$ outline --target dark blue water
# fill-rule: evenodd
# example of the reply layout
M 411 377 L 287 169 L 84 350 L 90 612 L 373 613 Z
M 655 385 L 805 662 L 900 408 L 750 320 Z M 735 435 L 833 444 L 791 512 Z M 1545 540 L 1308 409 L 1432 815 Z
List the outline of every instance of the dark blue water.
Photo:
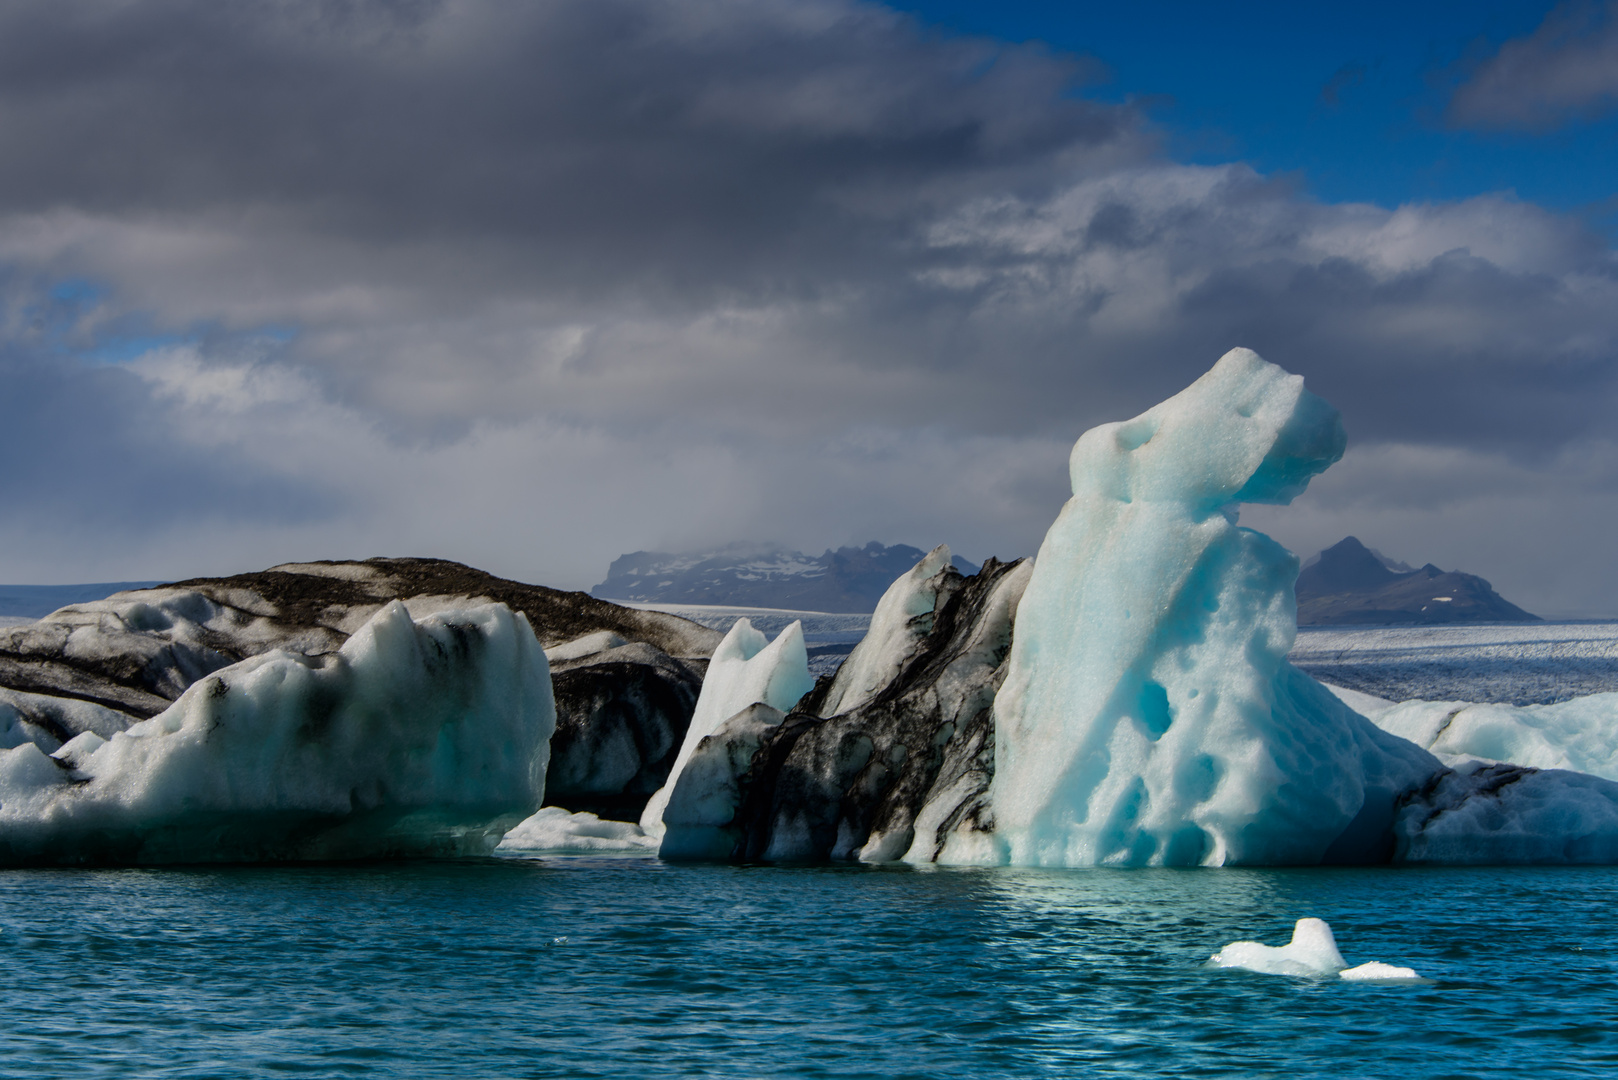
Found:
M 0 1073 L 8 1077 L 596 1077 L 1611 1076 L 1618 1067 L 1618 872 L 1612 869 L 1203 871 L 1028 871 L 675 867 L 649 860 L 573 858 L 332 867 L 0 872 Z M 1393 988 L 1205 969 L 1207 956 L 1235 938 L 1284 943 L 1296 918 L 1327 918 L 1350 964 L 1375 959 L 1416 967 L 1433 984 Z

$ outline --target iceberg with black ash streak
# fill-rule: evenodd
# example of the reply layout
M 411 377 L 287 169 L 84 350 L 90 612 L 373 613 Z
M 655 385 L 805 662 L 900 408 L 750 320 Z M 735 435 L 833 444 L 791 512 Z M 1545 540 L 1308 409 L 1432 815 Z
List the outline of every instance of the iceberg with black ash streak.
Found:
M 188 688 L 167 710 L 107 737 L 86 729 L 51 752 L 32 739 L 0 752 L 0 859 L 13 863 L 154 863 L 342 858 L 487 853 L 508 829 L 540 805 L 555 715 L 547 660 L 526 618 L 499 604 L 443 612 L 414 622 L 402 603 L 383 606 L 335 652 L 312 656 L 277 649 L 212 672 Z

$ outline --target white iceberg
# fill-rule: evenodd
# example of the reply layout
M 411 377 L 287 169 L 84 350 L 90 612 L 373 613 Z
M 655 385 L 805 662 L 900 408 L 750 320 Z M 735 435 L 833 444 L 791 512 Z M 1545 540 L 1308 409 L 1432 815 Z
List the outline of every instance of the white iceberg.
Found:
M 1092 428 L 1074 446 L 1069 466 L 1074 494 L 1044 539 L 1019 608 L 1006 679 L 995 700 L 996 748 L 992 795 L 999 857 L 1023 865 L 1297 864 L 1383 861 L 1391 853 L 1394 800 L 1441 768 L 1431 754 L 1376 728 L 1284 660 L 1294 640 L 1296 558 L 1268 537 L 1236 526 L 1236 503 L 1287 503 L 1342 454 L 1346 438 L 1337 412 L 1293 376 L 1244 349 L 1236 349 L 1183 392 L 1132 420 Z
M 1297 920 L 1292 938 L 1286 946 L 1274 947 L 1251 941 L 1231 942 L 1209 959 L 1210 966 L 1243 969 L 1259 973 L 1301 977 L 1336 976 L 1344 980 L 1358 982 L 1400 982 L 1425 981 L 1412 969 L 1374 961 L 1350 968 L 1340 953 L 1331 926 L 1317 917 Z
M 534 852 L 576 854 L 656 854 L 659 842 L 649 837 L 636 823 L 603 819 L 590 812 L 571 812 L 559 807 L 544 807 L 506 833 L 496 849 L 501 852 Z
M 86 731 L 48 755 L 32 741 L 0 752 L 0 862 L 141 863 L 357 858 L 422 854 L 487 853 L 506 829 L 531 813 L 541 801 L 555 712 L 547 662 L 527 619 L 499 603 L 412 620 L 402 603 L 384 606 L 334 653 L 311 656 L 275 650 L 214 672 L 189 688 L 165 712 L 104 738 Z
M 680 777 L 698 744 L 718 729 L 723 722 L 755 703 L 763 703 L 785 714 L 813 687 L 801 622 L 792 622 L 771 642 L 745 618 L 738 618 L 711 658 L 693 716 L 666 784 L 653 794 L 643 812 L 640 823 L 647 836 L 661 838 L 664 832 L 664 811 Z

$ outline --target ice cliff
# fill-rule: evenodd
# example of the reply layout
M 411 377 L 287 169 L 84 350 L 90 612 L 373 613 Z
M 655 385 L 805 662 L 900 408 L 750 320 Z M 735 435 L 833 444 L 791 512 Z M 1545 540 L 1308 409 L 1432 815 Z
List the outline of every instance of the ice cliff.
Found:
M 506 829 L 535 810 L 541 800 L 555 713 L 547 661 L 526 617 L 499 603 L 412 619 L 401 603 L 384 605 L 335 652 L 316 656 L 277 650 L 210 672 L 158 715 L 105 737 L 87 729 L 48 754 L 19 721 L 8 724 L 0 757 L 0 862 L 69 864 L 318 859 L 488 852 Z
M 1288 503 L 1345 450 L 1345 434 L 1336 410 L 1303 388 L 1303 380 L 1238 348 L 1185 390 L 1133 420 L 1094 427 L 1079 439 L 1069 459 L 1073 493 L 1043 542 L 1020 609 L 1005 682 L 995 699 L 996 757 L 992 795 L 998 843 L 1011 863 L 1036 865 L 1279 864 L 1385 858 L 1395 799 L 1440 768 L 1429 753 L 1377 729 L 1284 660 L 1297 632 L 1293 592 L 1298 560 L 1269 538 L 1235 524 L 1239 503 Z

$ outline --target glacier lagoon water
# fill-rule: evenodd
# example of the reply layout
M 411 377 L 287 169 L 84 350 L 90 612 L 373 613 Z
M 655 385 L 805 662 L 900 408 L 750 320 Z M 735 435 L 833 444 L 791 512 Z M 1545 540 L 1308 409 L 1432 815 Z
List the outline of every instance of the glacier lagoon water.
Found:
M 1618 877 L 1614 868 L 1207 870 L 1157 871 L 678 866 L 647 859 L 568 857 L 310 867 L 0 872 L 0 1075 L 24 1077 L 892 1077 L 1304 1076 L 1488 1077 L 1531 1070 L 1541 1076 L 1610 1076 L 1618 1061 Z M 1302 915 L 1329 920 L 1349 964 L 1375 959 L 1414 967 L 1430 985 L 1378 986 L 1207 969 L 1209 954 L 1239 938 L 1283 943 Z

